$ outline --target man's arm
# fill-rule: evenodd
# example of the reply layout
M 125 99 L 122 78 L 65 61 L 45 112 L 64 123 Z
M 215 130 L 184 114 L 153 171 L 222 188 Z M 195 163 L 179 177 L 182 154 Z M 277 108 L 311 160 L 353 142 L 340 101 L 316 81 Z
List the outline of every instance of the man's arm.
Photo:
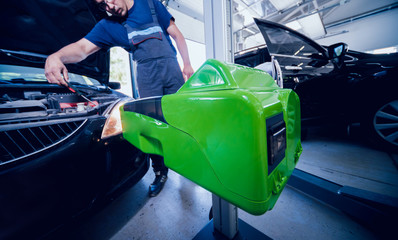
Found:
M 56 84 L 61 85 L 67 86 L 68 76 L 68 71 L 64 64 L 72 63 L 76 63 L 82 61 L 88 56 L 100 50 L 100 48 L 83 37 L 82 39 L 74 43 L 68 45 L 64 47 L 58 51 L 50 55 L 47 59 L 45 65 L 45 74 L 48 82 Z
M 174 21 L 170 20 L 170 24 L 168 28 L 167 27 L 167 31 L 170 35 L 175 41 L 177 45 L 178 50 L 182 58 L 184 66 L 183 69 L 183 73 L 185 81 L 189 78 L 191 77 L 194 72 L 194 71 L 191 65 L 188 52 L 187 45 L 184 37 L 178 28 L 175 24 Z

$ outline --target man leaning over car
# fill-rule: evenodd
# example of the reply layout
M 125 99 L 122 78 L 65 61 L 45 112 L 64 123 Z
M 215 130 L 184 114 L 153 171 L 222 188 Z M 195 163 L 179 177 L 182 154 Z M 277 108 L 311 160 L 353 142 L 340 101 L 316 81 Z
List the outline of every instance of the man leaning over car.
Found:
M 113 16 L 100 20 L 89 33 L 83 38 L 62 48 L 48 57 L 45 64 L 45 74 L 49 83 L 67 86 L 68 76 L 68 71 L 64 64 L 80 62 L 90 55 L 103 48 L 107 49 L 114 46 L 120 46 L 133 53 L 133 57 L 137 64 L 137 81 L 140 97 L 158 96 L 175 93 L 194 72 L 190 62 L 186 43 L 183 36 L 174 22 L 175 20 L 159 0 L 95 0 L 100 10 L 106 11 Z M 155 173 L 155 179 L 149 188 L 149 196 L 156 196 L 162 189 L 167 179 L 168 168 L 164 164 L 163 157 L 156 155 L 151 155 L 153 169 Z M 176 58 L 176 51 L 169 36 L 174 39 L 183 61 L 184 65 L 182 73 Z

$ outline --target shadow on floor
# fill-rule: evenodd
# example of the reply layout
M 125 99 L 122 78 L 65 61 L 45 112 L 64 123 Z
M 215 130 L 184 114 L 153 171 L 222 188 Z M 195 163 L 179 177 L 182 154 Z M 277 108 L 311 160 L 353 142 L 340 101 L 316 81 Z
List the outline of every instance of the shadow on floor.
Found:
M 139 212 L 142 207 L 144 207 L 148 200 L 148 184 L 141 180 L 132 188 L 114 200 L 109 204 L 84 215 L 85 216 L 79 216 L 75 219 L 59 228 L 42 240 L 70 240 L 74 239 L 85 240 L 90 240 L 94 239 L 99 240 L 106 240 L 111 238 L 115 234 L 134 216 Z

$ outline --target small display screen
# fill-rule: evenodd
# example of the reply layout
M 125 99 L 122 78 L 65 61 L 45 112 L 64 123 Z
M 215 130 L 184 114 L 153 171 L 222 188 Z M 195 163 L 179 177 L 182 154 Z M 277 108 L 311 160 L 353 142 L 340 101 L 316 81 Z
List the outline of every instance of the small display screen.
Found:
M 274 116 L 270 118 L 266 119 L 267 135 L 267 139 L 268 161 L 268 174 L 270 174 L 285 157 L 286 143 L 286 125 L 283 119 L 283 113 Z

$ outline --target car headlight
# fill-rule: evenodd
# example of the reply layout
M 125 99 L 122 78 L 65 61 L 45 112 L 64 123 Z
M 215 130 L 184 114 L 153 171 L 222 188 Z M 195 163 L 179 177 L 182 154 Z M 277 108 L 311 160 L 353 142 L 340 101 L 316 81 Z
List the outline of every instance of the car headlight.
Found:
M 101 137 L 101 139 L 105 139 L 122 133 L 122 126 L 120 114 L 120 106 L 126 103 L 127 101 L 122 100 L 117 103 L 107 115 L 107 119 L 104 126 Z

